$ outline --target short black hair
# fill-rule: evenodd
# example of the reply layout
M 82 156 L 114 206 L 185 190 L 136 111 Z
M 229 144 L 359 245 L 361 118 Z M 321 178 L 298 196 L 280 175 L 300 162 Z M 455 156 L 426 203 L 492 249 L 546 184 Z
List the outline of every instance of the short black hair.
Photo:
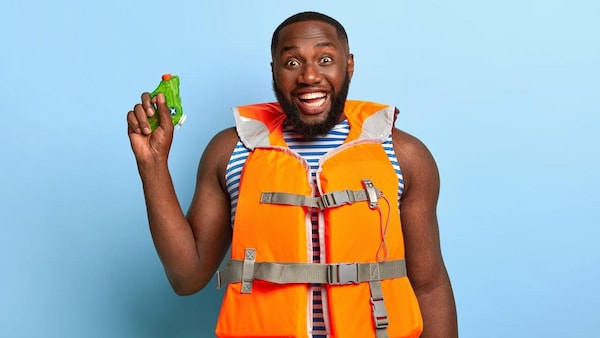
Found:
M 312 11 L 307 11 L 298 13 L 288 18 L 281 23 L 275 30 L 272 37 L 271 46 L 271 54 L 274 55 L 276 49 L 278 44 L 279 36 L 280 31 L 285 27 L 291 24 L 299 22 L 308 21 L 319 21 L 333 26 L 336 30 L 338 37 L 341 41 L 345 43 L 346 47 L 349 49 L 348 39 L 347 34 L 344 28 L 338 21 L 331 17 L 321 13 Z

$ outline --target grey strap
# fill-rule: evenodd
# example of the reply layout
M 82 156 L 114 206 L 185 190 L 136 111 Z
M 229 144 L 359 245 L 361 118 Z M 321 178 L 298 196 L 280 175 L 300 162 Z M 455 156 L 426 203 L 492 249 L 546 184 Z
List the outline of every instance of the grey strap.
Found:
M 372 305 L 372 315 L 374 324 L 376 331 L 377 338 L 388 338 L 387 328 L 389 321 L 382 291 L 381 282 L 378 280 L 369 282 L 371 296 L 370 300 Z
M 287 263 L 253 262 L 253 278 L 279 284 L 298 283 L 316 283 L 334 285 L 351 284 L 404 277 L 406 276 L 406 265 L 404 259 L 374 263 L 349 263 L 329 264 L 307 263 Z M 249 265 L 247 260 L 230 260 L 224 269 L 216 273 L 217 289 L 229 283 L 247 282 Z
M 252 248 L 247 248 L 245 251 L 245 257 L 241 267 L 241 293 L 248 293 L 248 294 L 252 292 L 252 285 L 254 278 L 253 279 L 255 261 L 256 255 L 256 250 Z
M 346 204 L 351 204 L 355 202 L 364 201 L 368 201 L 368 196 L 365 190 L 344 190 L 342 191 L 336 191 L 324 194 L 319 199 L 320 203 L 319 207 L 322 209 L 340 206 Z
M 286 205 L 303 206 L 322 209 L 337 207 L 346 204 L 351 204 L 355 202 L 366 201 L 370 201 L 369 197 L 370 197 L 366 190 L 344 190 L 327 193 L 319 197 L 314 197 L 296 194 L 280 192 L 265 192 L 261 194 L 260 203 L 265 204 L 275 204 Z M 376 190 L 377 196 L 381 197 L 382 195 L 380 191 Z
M 304 206 L 316 208 L 318 207 L 317 201 L 318 197 L 312 197 L 303 195 L 287 193 L 279 192 L 265 192 L 261 194 L 260 203 L 263 204 L 274 204 L 285 205 Z

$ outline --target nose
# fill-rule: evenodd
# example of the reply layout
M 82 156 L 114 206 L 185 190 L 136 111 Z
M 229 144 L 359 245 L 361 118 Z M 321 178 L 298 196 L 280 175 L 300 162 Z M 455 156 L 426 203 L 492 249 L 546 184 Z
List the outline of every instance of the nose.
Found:
M 298 82 L 303 84 L 310 85 L 318 83 L 322 80 L 322 75 L 317 65 L 310 63 L 308 63 L 303 66 L 300 76 L 298 78 Z

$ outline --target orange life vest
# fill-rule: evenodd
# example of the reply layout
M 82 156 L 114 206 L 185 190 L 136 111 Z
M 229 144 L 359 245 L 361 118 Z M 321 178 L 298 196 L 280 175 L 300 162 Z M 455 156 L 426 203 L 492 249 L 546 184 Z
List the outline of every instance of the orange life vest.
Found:
M 251 151 L 242 172 L 235 218 L 230 261 L 227 267 L 217 274 L 218 283 L 227 285 L 216 329 L 217 337 L 309 337 L 311 324 L 310 283 L 321 283 L 325 286 L 327 310 L 331 337 L 418 337 L 422 330 L 422 319 L 416 298 L 405 271 L 403 238 L 397 201 L 398 178 L 382 145 L 392 131 L 395 108 L 370 102 L 348 100 L 345 107 L 345 114 L 350 126 L 350 132 L 344 144 L 324 155 L 316 175 L 318 191 L 313 191 L 308 163 L 286 145 L 281 132 L 285 117 L 277 103 L 241 106 L 234 109 L 238 133 L 242 141 Z M 311 209 L 319 208 L 325 255 L 325 263 L 312 263 Z

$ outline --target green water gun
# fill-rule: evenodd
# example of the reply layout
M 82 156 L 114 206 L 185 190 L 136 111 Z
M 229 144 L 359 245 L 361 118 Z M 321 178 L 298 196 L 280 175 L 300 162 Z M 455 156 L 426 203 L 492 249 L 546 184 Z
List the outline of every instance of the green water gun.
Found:
M 179 77 L 168 74 L 164 74 L 160 83 L 156 89 L 149 95 L 153 98 L 160 93 L 164 94 L 166 103 L 170 111 L 170 116 L 174 126 L 182 126 L 187 117 L 183 113 L 179 91 Z M 155 114 L 147 119 L 153 132 L 159 125 L 160 121 L 158 111 L 156 110 Z

